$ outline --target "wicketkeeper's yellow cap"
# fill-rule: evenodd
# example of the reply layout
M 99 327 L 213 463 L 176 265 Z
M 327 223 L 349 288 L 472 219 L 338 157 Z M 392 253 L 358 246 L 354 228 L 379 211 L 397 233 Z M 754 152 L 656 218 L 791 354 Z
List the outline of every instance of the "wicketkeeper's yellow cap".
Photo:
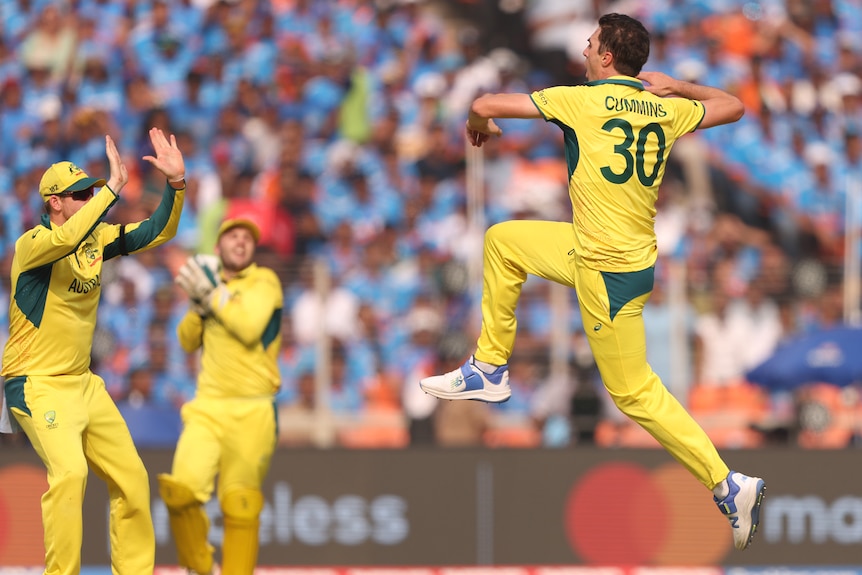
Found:
M 100 187 L 106 185 L 106 180 L 104 179 L 90 177 L 80 168 L 71 162 L 64 161 L 53 164 L 46 170 L 41 179 L 39 189 L 40 194 L 45 202 L 50 195 L 54 195 L 67 191 L 80 191 L 95 186 Z
M 243 218 L 231 218 L 223 221 L 219 228 L 218 233 L 219 238 L 226 232 L 234 228 L 239 227 L 247 229 L 251 234 L 256 244 L 260 238 L 260 230 L 256 223 L 251 220 Z

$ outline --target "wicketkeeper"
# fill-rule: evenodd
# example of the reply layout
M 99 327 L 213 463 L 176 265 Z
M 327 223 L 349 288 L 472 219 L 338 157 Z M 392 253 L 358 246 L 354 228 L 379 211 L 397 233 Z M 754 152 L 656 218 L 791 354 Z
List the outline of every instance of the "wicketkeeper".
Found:
M 256 223 L 245 219 L 228 219 L 219 227 L 215 263 L 204 256 L 192 256 L 179 271 L 175 281 L 190 298 L 190 308 L 178 326 L 179 342 L 188 353 L 203 349 L 195 398 L 182 407 L 183 430 L 176 449 L 171 473 L 158 475 L 161 496 L 167 506 L 180 565 L 198 574 L 212 574 L 214 563 L 214 547 L 208 542 L 209 520 L 204 507 L 216 488 L 224 519 L 221 572 L 230 575 L 253 575 L 258 549 L 259 515 L 265 503 L 261 490 L 277 440 L 276 406 L 274 397 L 281 383 L 276 359 L 280 348 L 283 295 L 280 281 L 273 271 L 252 263 L 260 233 Z

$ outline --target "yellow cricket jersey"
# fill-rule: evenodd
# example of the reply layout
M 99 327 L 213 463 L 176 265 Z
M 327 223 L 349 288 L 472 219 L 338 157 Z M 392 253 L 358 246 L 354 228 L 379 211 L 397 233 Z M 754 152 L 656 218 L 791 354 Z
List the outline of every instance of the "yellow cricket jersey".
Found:
M 631 77 L 616 76 L 584 85 L 551 87 L 532 93 L 531 98 L 546 121 L 553 122 L 563 129 L 575 234 L 575 253 L 589 266 L 599 271 L 626 272 L 643 270 L 654 264 L 657 256 L 654 226 L 655 204 L 671 147 L 679 137 L 696 129 L 705 115 L 702 102 L 682 98 L 661 98 L 645 90 L 641 81 Z
M 81 375 L 89 369 L 92 343 L 101 291 L 103 262 L 118 256 L 138 252 L 163 244 L 176 234 L 183 206 L 184 190 L 176 191 L 167 184 L 160 205 L 148 220 L 125 225 L 105 223 L 101 221 L 118 197 L 106 186 L 61 226 L 54 226 L 46 214 L 42 216 L 41 224 L 24 233 L 16 242 L 11 269 L 11 287 L 9 317 L 9 337 L 3 353 L 2 375 L 6 377 L 27 376 Z
M 226 283 L 230 296 L 226 303 L 213 311 L 213 315 L 203 318 L 191 310 L 183 317 L 177 329 L 180 344 L 189 353 L 202 347 L 201 369 L 197 384 L 197 396 L 215 398 L 240 397 L 260 397 L 276 393 L 281 385 L 277 359 L 281 343 L 281 317 L 283 305 L 283 294 L 281 284 L 276 274 L 270 269 L 253 264 Z

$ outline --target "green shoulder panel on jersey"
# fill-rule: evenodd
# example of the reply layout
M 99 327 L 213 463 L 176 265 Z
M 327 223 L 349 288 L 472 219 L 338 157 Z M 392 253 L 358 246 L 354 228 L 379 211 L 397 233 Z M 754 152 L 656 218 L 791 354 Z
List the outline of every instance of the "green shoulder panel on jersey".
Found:
M 40 327 L 44 312 L 52 272 L 53 264 L 49 264 L 23 272 L 19 275 L 14 296 L 15 303 L 22 313 L 36 328 Z
M 580 150 L 577 135 L 574 129 L 560 121 L 556 120 L 551 120 L 551 122 L 557 125 L 564 132 L 564 147 L 568 173 L 568 179 L 570 180 L 578 165 Z
M 26 404 L 23 387 L 26 380 L 26 376 L 16 376 L 6 380 L 4 391 L 8 408 L 15 408 L 25 413 L 29 416 L 33 416 Z
M 133 253 L 146 247 L 158 237 L 168 224 L 176 199 L 174 189 L 166 184 L 166 188 L 163 193 L 162 201 L 152 215 L 147 219 L 142 221 L 138 227 L 127 232 L 124 237 L 125 247 L 124 252 L 120 237 L 104 246 L 104 259 L 109 260 L 125 253 Z
M 15 290 L 14 300 L 17 306 L 28 320 L 36 327 L 40 327 L 45 307 L 54 262 L 64 259 L 59 257 L 56 261 L 39 267 L 24 271 L 19 275 Z M 76 251 L 80 245 L 95 229 L 103 217 L 107 214 L 108 208 L 105 208 L 97 221 L 86 232 L 75 247 L 62 257 L 66 257 Z M 50 231 L 52 229 L 49 214 L 43 214 L 40 219 L 41 225 Z M 117 202 L 115 197 L 110 206 Z
M 276 338 L 280 332 L 281 327 L 282 309 L 278 307 L 273 313 L 263 333 L 261 338 L 264 349 L 267 349 Z

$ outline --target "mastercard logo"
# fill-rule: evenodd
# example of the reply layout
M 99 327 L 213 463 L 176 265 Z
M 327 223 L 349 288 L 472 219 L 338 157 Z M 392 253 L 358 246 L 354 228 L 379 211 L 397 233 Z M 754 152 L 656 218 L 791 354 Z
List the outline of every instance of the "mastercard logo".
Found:
M 21 464 L 0 467 L 0 565 L 13 566 L 27 566 L 43 564 L 45 559 L 44 541 L 41 514 L 41 497 L 48 487 L 45 469 L 36 466 Z
M 581 559 L 591 564 L 620 565 L 704 566 L 717 564 L 731 550 L 732 538 L 728 522 L 715 506 L 711 493 L 684 468 L 674 462 L 651 470 L 635 464 L 618 462 L 595 467 L 573 486 L 567 497 L 564 510 L 564 529 L 570 545 Z

